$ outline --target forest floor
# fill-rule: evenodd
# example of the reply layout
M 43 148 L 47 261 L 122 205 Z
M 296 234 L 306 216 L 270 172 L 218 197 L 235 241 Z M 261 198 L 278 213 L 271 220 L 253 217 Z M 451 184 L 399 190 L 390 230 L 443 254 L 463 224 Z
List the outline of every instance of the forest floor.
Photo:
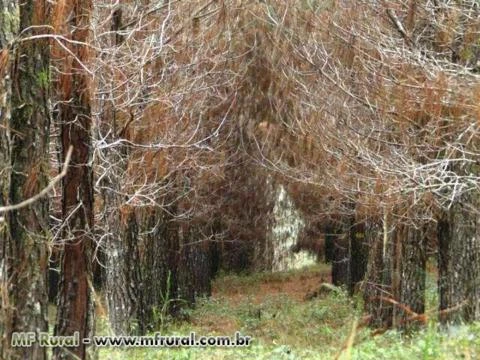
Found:
M 329 269 L 325 264 L 305 269 L 280 273 L 261 273 L 250 275 L 222 275 L 214 283 L 212 297 L 199 302 L 196 308 L 186 313 L 187 321 L 173 322 L 159 315 L 159 324 L 163 335 L 188 335 L 193 330 L 198 335 L 221 335 L 233 336 L 236 331 L 253 338 L 253 344 L 245 348 L 129 348 L 104 348 L 100 350 L 100 359 L 122 360 L 127 359 L 279 359 L 428 359 L 480 359 L 480 323 L 452 328 L 447 331 L 439 331 L 437 321 L 431 321 L 426 328 L 408 336 L 401 336 L 398 332 L 390 331 L 375 335 L 362 325 L 361 299 L 348 297 L 344 292 L 328 285 L 321 288 L 320 284 L 329 281 Z M 428 307 L 433 308 L 436 302 L 435 279 L 431 274 L 427 293 Z M 101 319 L 98 334 L 109 334 L 105 320 Z

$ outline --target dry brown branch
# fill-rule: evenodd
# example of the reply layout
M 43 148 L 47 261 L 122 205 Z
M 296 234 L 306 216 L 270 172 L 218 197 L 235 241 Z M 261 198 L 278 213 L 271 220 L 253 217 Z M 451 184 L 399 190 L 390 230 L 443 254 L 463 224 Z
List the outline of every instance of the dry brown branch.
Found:
M 25 207 L 35 202 L 41 198 L 48 195 L 48 194 L 63 177 L 67 174 L 68 168 L 73 150 L 72 145 L 68 150 L 62 170 L 59 174 L 52 179 L 48 185 L 37 194 L 17 204 L 9 205 L 0 207 L 0 213 L 3 213 L 20 209 Z M 1 221 L 3 220 L 3 216 L 0 220 Z

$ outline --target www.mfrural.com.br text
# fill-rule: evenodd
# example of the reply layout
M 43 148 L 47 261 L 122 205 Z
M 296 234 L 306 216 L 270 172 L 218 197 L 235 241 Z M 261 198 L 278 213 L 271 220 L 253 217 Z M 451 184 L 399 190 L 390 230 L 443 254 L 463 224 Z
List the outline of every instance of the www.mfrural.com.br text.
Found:
M 246 347 L 251 345 L 252 337 L 241 335 L 238 331 L 232 336 L 199 336 L 194 332 L 184 336 L 172 335 L 162 335 L 159 331 L 150 336 L 94 336 L 82 339 L 77 331 L 71 336 L 54 336 L 46 332 L 17 332 L 12 334 L 11 345 L 14 347 L 29 347 L 37 343 L 42 347 L 76 347 L 81 344 L 88 345 L 92 345 L 96 347 L 198 347 Z

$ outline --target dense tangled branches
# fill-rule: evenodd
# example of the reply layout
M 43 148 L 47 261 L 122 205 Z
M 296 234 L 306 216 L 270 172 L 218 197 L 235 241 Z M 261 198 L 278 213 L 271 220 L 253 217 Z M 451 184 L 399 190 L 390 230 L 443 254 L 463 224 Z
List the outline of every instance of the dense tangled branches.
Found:
M 124 204 L 134 206 L 162 206 L 166 212 L 170 203 L 183 199 L 183 213 L 176 213 L 177 218 L 206 218 L 225 207 L 225 186 L 232 187 L 231 169 L 250 163 L 289 182 L 301 208 L 326 218 L 355 211 L 357 216 L 393 214 L 397 222 L 418 224 L 434 219 L 440 209 L 447 209 L 465 194 L 479 193 L 478 160 L 479 156 L 478 105 L 479 87 L 478 4 L 469 1 L 456 6 L 452 2 L 426 1 L 419 3 L 410 1 L 354 2 L 255 1 L 187 2 L 169 1 L 161 4 L 151 4 L 99 2 L 96 7 L 95 42 L 92 46 L 98 52 L 92 67 L 96 81 L 96 135 L 97 189 L 111 189 L 111 184 L 118 184 L 115 192 L 122 194 Z M 306 191 L 315 196 L 302 196 Z
M 62 147 L 65 156 L 72 133 L 78 151 L 73 153 L 73 170 L 85 175 L 85 191 L 70 191 L 71 206 L 60 214 L 59 194 L 50 205 L 50 229 L 54 231 L 49 246 L 61 248 L 73 239 L 95 240 L 94 257 L 105 268 L 111 320 L 116 332 L 130 333 L 130 319 L 136 317 L 143 332 L 154 326 L 153 314 L 180 311 L 170 298 L 180 298 L 189 302 L 210 290 L 210 278 L 220 265 L 230 269 L 269 268 L 267 251 L 277 184 L 286 188 L 307 221 L 305 234 L 333 233 L 343 237 L 359 224 L 370 243 L 370 265 L 397 270 L 404 281 L 416 282 L 412 264 L 426 260 L 414 247 L 437 231 L 444 262 L 443 269 L 468 273 L 451 264 L 452 254 L 478 253 L 478 228 L 480 183 L 480 15 L 479 1 L 417 0 L 348 1 L 293 0 L 97 1 L 58 1 L 50 9 L 38 7 L 37 11 L 51 15 L 50 23 L 12 35 L 15 40 L 1 38 L 0 71 L 3 93 L 0 120 L 5 122 L 12 85 L 3 72 L 13 64 L 8 58 L 12 44 L 50 39 L 52 72 L 37 81 L 41 84 L 52 82 L 52 154 L 62 160 L 56 149 Z M 409 302 L 409 287 L 391 282 L 387 285 L 398 301 Z M 10 164 L 7 135 L 1 133 L 0 162 Z M 1 205 L 8 203 L 9 185 L 2 185 Z M 480 276 L 470 270 L 465 279 L 476 284 Z M 466 219 L 470 232 L 461 230 L 458 219 Z M 71 237 L 69 226 L 86 223 Z M 94 173 L 94 196 L 90 194 L 91 169 Z M 445 309 L 456 299 L 442 299 Z M 84 220 L 71 221 L 84 210 Z M 0 174 L 6 184 L 12 176 Z M 434 232 L 431 224 L 440 224 Z

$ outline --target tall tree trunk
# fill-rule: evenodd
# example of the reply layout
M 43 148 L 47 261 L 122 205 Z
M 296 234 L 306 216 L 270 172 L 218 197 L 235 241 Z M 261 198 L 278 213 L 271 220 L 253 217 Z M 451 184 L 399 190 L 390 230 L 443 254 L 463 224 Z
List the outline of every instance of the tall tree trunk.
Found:
M 475 192 L 464 196 L 460 199 L 445 213 L 443 218 L 438 223 L 439 251 L 439 270 L 440 320 L 444 323 L 454 323 L 464 321 L 468 322 L 480 319 L 480 218 L 477 212 L 480 207 L 479 194 Z
M 388 236 L 384 237 L 385 227 L 382 228 L 381 223 L 368 220 L 365 225 L 365 237 L 368 242 L 370 247 L 367 271 L 363 285 L 364 294 L 365 310 L 371 317 L 370 324 L 375 327 L 391 327 L 393 320 L 393 306 L 388 300 L 394 298 L 392 286 L 394 244 Z
M 361 283 L 364 280 L 367 269 L 368 261 L 369 248 L 365 234 L 365 223 L 361 223 L 353 224 L 351 228 L 350 235 L 351 258 L 350 271 L 351 275 L 350 276 L 351 281 L 350 292 L 351 296 L 357 289 L 357 284 Z
M 209 244 L 208 240 L 202 240 L 203 233 L 196 228 L 194 223 L 180 225 L 180 249 L 178 267 L 178 278 L 179 298 L 184 301 L 189 305 L 193 305 L 198 297 L 207 296 L 211 296 L 211 269 Z
M 23 42 L 17 46 L 15 66 L 12 70 L 12 116 L 11 120 L 12 142 L 11 152 L 12 164 L 10 199 L 11 203 L 18 203 L 37 194 L 48 185 L 49 174 L 49 118 L 47 101 L 49 96 L 49 48 L 47 40 L 38 39 L 34 41 Z M 48 331 L 47 308 L 48 299 L 47 290 L 47 273 L 48 265 L 47 244 L 49 235 L 48 220 L 48 198 L 43 198 L 30 205 L 10 214 L 10 224 L 11 240 L 9 251 L 10 300 L 15 309 L 12 324 L 12 331 L 21 332 Z M 20 21 L 20 30 L 29 35 L 35 35 L 43 30 L 25 30 L 34 26 L 47 24 L 46 1 L 32 1 L 22 2 L 19 7 Z M 30 347 L 15 347 L 10 359 L 46 359 L 46 349 L 36 342 Z
M 113 221 L 118 226 L 115 228 L 111 227 L 112 234 L 107 242 L 106 291 L 110 324 L 113 330 L 116 335 L 127 335 L 133 333 L 140 320 L 139 316 L 141 309 L 141 279 L 138 248 L 138 227 L 134 208 L 127 206 L 120 207 L 120 214 L 114 214 L 115 218 L 119 218 L 119 221 Z
M 351 285 L 351 244 L 350 231 L 347 224 L 343 225 L 337 225 L 334 231 L 332 255 L 333 255 L 331 272 L 332 276 L 332 283 L 337 286 L 344 286 L 349 292 Z
M 83 67 L 89 64 L 89 52 L 87 46 L 77 44 L 71 46 L 71 50 L 82 64 L 70 57 L 66 61 L 66 69 L 60 80 L 60 90 L 64 96 L 64 102 L 60 106 L 61 136 L 64 159 L 70 146 L 74 148 L 68 172 L 63 181 L 63 197 L 62 208 L 64 224 L 63 228 L 64 250 L 61 261 L 61 274 L 55 334 L 65 336 L 72 335 L 78 331 L 81 339 L 92 336 L 94 322 L 93 303 L 91 288 L 92 275 L 91 266 L 91 247 L 93 232 L 93 174 L 91 166 L 91 113 L 89 76 Z M 92 0 L 78 0 L 68 3 L 64 18 L 69 20 L 67 31 L 73 41 L 88 43 Z M 74 348 L 54 348 L 54 359 L 72 359 L 70 352 L 82 360 L 88 357 L 86 346 L 81 342 L 79 346 Z
M 333 227 L 329 226 L 327 226 L 325 230 L 325 262 L 328 263 L 332 263 L 334 259 L 334 243 L 336 235 L 334 232 Z
M 423 228 L 417 229 L 410 225 L 399 224 L 392 233 L 388 234 L 389 230 L 384 224 L 383 229 L 377 224 L 367 222 L 365 234 L 370 244 L 370 250 L 366 278 L 364 284 L 364 295 L 366 312 L 372 317 L 371 324 L 375 327 L 389 327 L 394 326 L 404 329 L 421 320 L 421 316 L 425 310 L 426 251 L 425 232 Z
M 107 264 L 105 272 L 105 285 L 110 325 L 116 335 L 122 335 L 131 334 L 137 331 L 144 333 L 145 327 L 142 302 L 144 297 L 142 283 L 141 267 L 138 247 L 139 239 L 139 230 L 134 207 L 124 205 L 125 197 L 122 193 L 125 173 L 127 169 L 129 150 L 126 145 L 120 144 L 116 147 L 106 148 L 103 157 L 108 166 L 104 167 L 110 172 L 105 174 L 100 186 L 104 201 L 105 222 L 107 226 L 108 235 L 106 239 L 105 255 Z M 113 142 L 124 136 L 122 132 L 118 134 L 117 124 L 119 113 L 115 108 L 115 104 L 110 100 L 106 100 L 103 111 L 100 137 Z M 110 46 L 115 47 L 120 46 L 123 40 L 119 33 L 122 23 L 122 7 L 120 6 L 112 14 Z M 113 77 L 110 89 L 114 88 L 115 79 Z M 115 95 L 112 90 L 110 99 L 114 99 Z
M 164 319 L 174 308 L 174 301 L 177 297 L 177 292 L 178 288 L 177 281 L 178 243 L 178 230 L 177 225 L 172 219 L 170 214 L 176 214 L 175 205 L 172 205 L 167 212 L 160 208 L 153 208 L 144 210 L 140 220 L 141 246 L 143 248 L 141 260 L 142 268 L 142 281 L 143 285 L 141 289 L 142 303 L 139 326 L 142 333 L 156 329 Z
M 11 96 L 11 67 L 13 63 L 13 54 L 11 54 L 11 43 L 14 37 L 18 32 L 18 19 L 15 15 L 18 13 L 17 2 L 13 0 L 0 0 L 0 170 L 0 206 L 9 205 L 10 179 L 11 171 L 10 138 Z M 10 235 L 8 223 L 9 215 L 0 213 L 0 327 L 0 358 L 5 359 L 9 358 L 10 340 L 8 335 L 11 331 L 11 311 L 13 305 L 9 303 L 8 288 L 7 258 L 8 252 L 7 246 L 10 242 Z
M 368 245 L 365 238 L 365 227 L 364 223 L 356 224 L 354 215 L 346 217 L 342 225 L 332 226 L 328 228 L 331 233 L 326 234 L 326 239 L 330 238 L 331 244 L 329 244 L 331 253 L 332 271 L 332 283 L 338 286 L 344 286 L 351 296 L 356 289 L 356 285 L 364 279 L 367 267 L 368 259 Z M 327 245 L 325 250 L 327 251 Z
M 414 313 L 420 315 L 424 314 L 425 310 L 426 262 L 426 244 L 425 229 L 421 228 L 417 229 L 412 226 L 401 226 L 398 234 L 401 247 L 401 255 L 397 254 L 401 260 L 400 265 L 400 275 L 399 298 L 400 308 L 396 309 L 396 314 L 397 322 L 400 328 L 406 328 L 412 325 L 411 321 L 414 320 L 413 323 L 417 323 L 421 318 L 415 318 Z

